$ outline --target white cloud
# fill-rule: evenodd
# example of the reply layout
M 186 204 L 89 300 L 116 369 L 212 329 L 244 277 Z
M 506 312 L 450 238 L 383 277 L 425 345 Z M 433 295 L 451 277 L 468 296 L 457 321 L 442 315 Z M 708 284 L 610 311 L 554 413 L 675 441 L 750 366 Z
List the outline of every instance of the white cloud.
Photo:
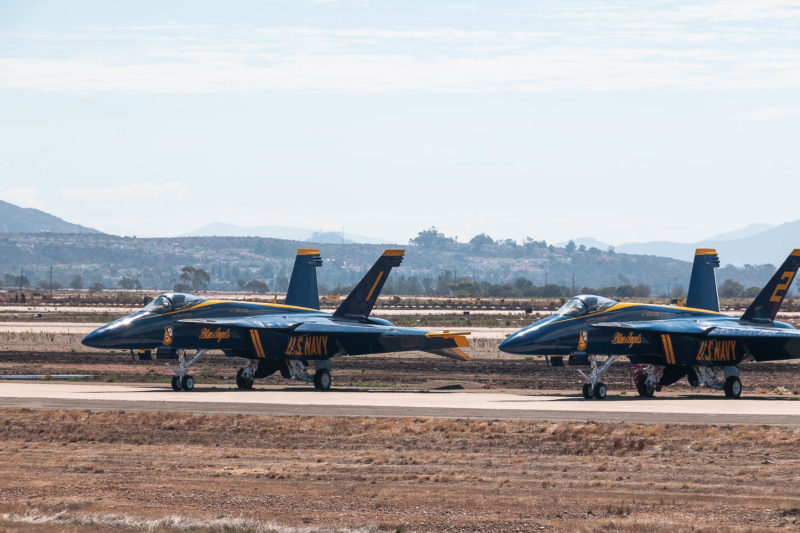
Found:
M 453 28 L 423 29 L 335 29 L 300 27 L 183 26 L 177 25 L 95 29 L 76 34 L 7 36 L 31 44 L 31 54 L 0 56 L 0 87 L 66 92 L 178 93 L 235 93 L 263 91 L 377 93 L 442 92 L 627 91 L 661 89 L 734 91 L 800 87 L 800 49 L 796 37 L 800 9 L 792 3 L 776 0 L 764 2 L 638 4 L 634 2 L 620 6 L 588 2 L 538 5 L 518 14 L 531 22 L 529 31 L 468 30 Z
M 69 199 L 96 202 L 110 201 L 141 200 L 163 201 L 185 196 L 188 187 L 176 180 L 161 184 L 155 184 L 148 182 L 102 188 L 85 188 L 69 189 L 61 191 L 61 195 Z
M 0 191 L 0 200 L 2 200 L 16 205 L 20 207 L 44 209 L 44 204 L 39 190 L 32 187 L 18 187 Z
M 800 118 L 800 107 L 796 106 L 776 106 L 772 107 L 764 107 L 753 109 L 734 115 L 732 119 L 736 122 L 772 122 Z

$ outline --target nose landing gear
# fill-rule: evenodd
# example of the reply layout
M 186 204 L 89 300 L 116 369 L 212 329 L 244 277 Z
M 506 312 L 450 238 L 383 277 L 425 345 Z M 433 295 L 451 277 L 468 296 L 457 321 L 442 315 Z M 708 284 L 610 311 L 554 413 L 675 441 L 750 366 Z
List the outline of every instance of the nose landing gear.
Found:
M 590 399 L 593 397 L 599 400 L 606 399 L 607 387 L 601 380 L 602 376 L 611 366 L 618 356 L 614 355 L 608 357 L 602 364 L 598 366 L 596 355 L 588 355 L 591 367 L 591 371 L 588 375 L 579 369 L 578 371 L 588 382 L 583 385 L 582 392 L 585 399 Z

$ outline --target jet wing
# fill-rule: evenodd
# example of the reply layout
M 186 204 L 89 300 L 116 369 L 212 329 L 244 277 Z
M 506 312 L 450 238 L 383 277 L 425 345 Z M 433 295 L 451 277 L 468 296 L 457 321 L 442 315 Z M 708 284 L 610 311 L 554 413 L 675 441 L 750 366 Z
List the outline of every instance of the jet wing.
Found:
M 236 317 L 214 318 L 183 319 L 176 322 L 179 324 L 194 324 L 223 327 L 237 327 L 251 329 L 292 330 L 304 322 L 298 318 L 278 317 L 270 315 L 262 315 L 260 316 Z
M 216 327 L 228 327 L 282 332 L 292 336 L 317 335 L 325 335 L 335 338 L 347 354 L 360 355 L 418 350 L 454 359 L 467 361 L 472 359 L 461 348 L 470 347 L 467 338 L 468 332 L 433 331 L 384 325 L 344 321 L 315 316 L 305 317 L 277 317 L 269 315 L 247 317 L 210 319 L 183 319 L 177 323 L 206 325 Z
M 590 328 L 607 329 L 613 329 L 640 332 L 688 334 L 703 335 L 717 326 L 713 323 L 687 319 L 667 319 L 669 320 L 625 322 L 599 322 L 591 325 Z
M 681 319 L 673 319 L 669 320 L 632 322 L 606 322 L 594 324 L 590 327 L 604 329 L 614 329 L 627 331 L 678 334 L 701 335 L 716 338 L 736 338 L 740 337 L 759 338 L 800 338 L 800 330 L 781 328 L 771 328 L 730 323 L 720 326 L 712 322 Z

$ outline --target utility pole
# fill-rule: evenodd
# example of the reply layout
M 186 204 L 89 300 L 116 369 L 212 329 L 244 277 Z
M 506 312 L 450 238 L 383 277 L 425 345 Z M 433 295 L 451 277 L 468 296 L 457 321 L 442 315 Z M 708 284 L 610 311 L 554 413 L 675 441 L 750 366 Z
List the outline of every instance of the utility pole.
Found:
M 573 271 L 572 276 L 572 294 L 573 296 L 576 294 L 575 285 L 575 276 Z
M 21 294 L 22 290 L 22 286 L 24 274 L 24 267 L 21 267 L 21 271 L 19 281 L 19 291 Z
M 53 266 L 51 263 L 50 270 L 49 282 L 50 294 L 50 299 L 52 302 L 53 296 Z

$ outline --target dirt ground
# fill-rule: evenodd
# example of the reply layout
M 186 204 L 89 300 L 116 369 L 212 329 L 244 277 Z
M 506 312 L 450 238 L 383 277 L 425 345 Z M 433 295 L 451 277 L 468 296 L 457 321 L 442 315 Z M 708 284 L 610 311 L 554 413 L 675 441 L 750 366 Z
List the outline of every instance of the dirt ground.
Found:
M 451 420 L 236 416 L 230 415 L 197 416 L 160 413 L 101 413 L 0 409 L 0 531 L 91 531 L 113 527 L 122 531 L 138 529 L 232 531 L 332 530 L 361 531 L 751 531 L 800 529 L 800 429 L 773 427 L 722 427 L 573 423 L 497 422 Z

